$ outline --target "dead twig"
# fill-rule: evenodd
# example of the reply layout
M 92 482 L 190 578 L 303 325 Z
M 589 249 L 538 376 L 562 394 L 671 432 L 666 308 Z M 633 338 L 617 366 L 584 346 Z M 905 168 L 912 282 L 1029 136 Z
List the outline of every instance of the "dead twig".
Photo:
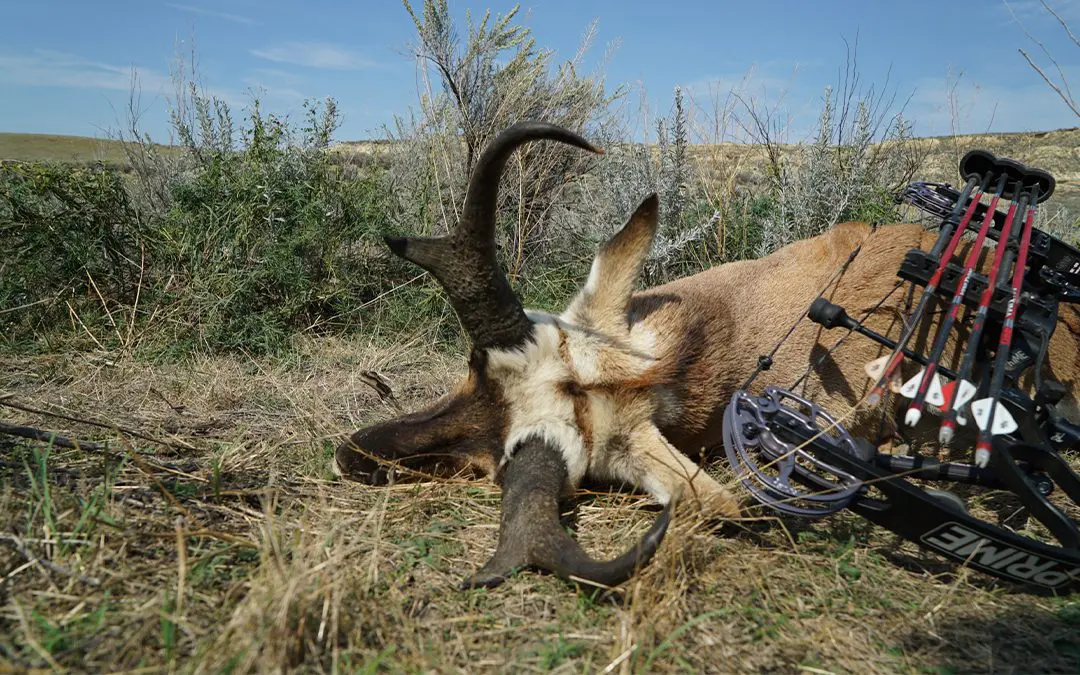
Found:
M 14 535 L 0 535 L 0 541 L 8 543 L 12 547 L 29 561 L 57 574 L 78 580 L 86 584 L 93 586 L 100 586 L 101 582 L 99 579 L 82 575 L 54 562 L 39 557 L 35 555 L 25 546 L 20 538 Z
M 114 424 L 108 424 L 34 408 L 12 401 L 10 395 L 2 395 L 0 399 L 0 405 L 30 413 L 48 416 L 72 422 L 120 432 L 124 434 L 162 445 L 185 450 L 196 450 L 198 449 L 182 441 L 166 441 Z
M 182 404 L 174 404 L 158 390 L 150 386 L 149 391 L 158 397 L 177 414 L 181 414 L 186 410 L 186 406 Z
M 401 412 L 401 405 L 394 395 L 392 388 L 388 381 L 380 374 L 371 370 L 360 371 L 359 376 L 360 380 L 373 389 L 378 395 L 382 401 L 390 403 L 398 412 Z
M 185 536 L 185 525 L 182 518 L 175 519 L 175 532 L 177 548 L 177 559 L 178 573 L 176 603 L 174 610 L 176 616 L 182 618 L 184 614 L 184 606 L 185 586 L 187 571 L 187 550 Z
M 88 441 L 72 440 L 60 435 L 53 431 L 46 431 L 31 427 L 16 425 L 0 422 L 0 433 L 28 439 L 50 442 L 55 446 L 92 451 L 99 451 L 105 448 L 100 444 Z

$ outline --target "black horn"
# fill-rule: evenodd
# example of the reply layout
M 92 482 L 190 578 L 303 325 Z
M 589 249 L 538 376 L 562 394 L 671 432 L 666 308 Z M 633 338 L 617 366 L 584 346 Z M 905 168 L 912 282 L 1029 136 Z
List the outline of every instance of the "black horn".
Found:
M 554 125 L 540 122 L 521 122 L 503 131 L 488 145 L 475 166 L 457 227 L 448 236 L 429 238 L 407 237 L 386 237 L 385 241 L 395 254 L 420 266 L 434 275 L 446 292 L 453 307 L 472 341 L 474 349 L 519 347 L 531 337 L 531 324 L 497 261 L 494 236 L 496 209 L 499 184 L 506 162 L 515 149 L 529 141 L 554 140 L 597 153 L 603 153 L 575 133 Z
M 461 582 L 463 588 L 498 586 L 520 568 L 531 567 L 549 571 L 564 579 L 581 584 L 605 587 L 615 586 L 627 580 L 652 558 L 663 539 L 670 521 L 674 500 L 666 506 L 649 529 L 636 544 L 617 558 L 607 561 L 598 561 L 589 556 L 582 548 L 561 526 L 559 520 L 559 497 L 567 478 L 567 468 L 558 447 L 534 435 L 520 443 L 502 473 L 502 508 L 496 553 L 476 574 Z

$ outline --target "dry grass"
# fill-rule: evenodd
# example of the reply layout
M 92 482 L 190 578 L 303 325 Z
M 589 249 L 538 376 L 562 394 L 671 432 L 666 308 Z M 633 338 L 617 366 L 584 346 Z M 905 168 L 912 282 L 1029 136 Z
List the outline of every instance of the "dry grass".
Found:
M 82 165 L 100 162 L 121 168 L 130 168 L 130 162 L 122 142 L 109 139 L 64 135 L 10 133 L 0 132 L 0 160 L 27 161 L 45 161 L 78 164 Z M 158 145 L 157 148 L 166 152 L 174 152 L 178 149 Z
M 949 182 L 955 185 L 960 182 L 957 171 L 959 162 L 965 153 L 974 148 L 986 149 L 1000 156 L 1009 157 L 1050 172 L 1055 177 L 1057 184 L 1055 194 L 1047 204 L 1052 210 L 1063 206 L 1074 212 L 1080 211 L 1080 164 L 1077 159 L 1080 148 L 1080 128 L 1039 132 L 984 134 L 912 139 L 912 149 L 925 157 L 917 177 L 921 180 Z M 703 179 L 716 181 L 717 177 L 711 175 L 717 167 L 739 169 L 734 177 L 737 184 L 753 187 L 761 184 L 765 177 L 768 158 L 762 146 L 737 143 L 726 143 L 718 145 L 695 145 L 690 148 L 691 157 L 703 171 Z M 781 157 L 786 157 L 797 148 L 793 145 L 781 145 Z
M 0 673 L 7 667 L 80 672 L 717 672 L 821 673 L 1076 672 L 1080 669 L 1080 604 L 1026 595 L 928 555 L 849 514 L 804 526 L 761 518 L 720 533 L 680 512 L 653 565 L 611 595 L 587 594 L 548 576 L 524 573 L 495 590 L 458 591 L 455 584 L 494 551 L 499 496 L 487 481 L 408 482 L 381 489 L 334 481 L 326 468 L 338 435 L 393 411 L 360 378 L 361 370 L 377 370 L 389 379 L 401 404 L 410 409 L 445 388 L 463 367 L 462 360 L 436 355 L 425 339 L 394 346 L 306 342 L 289 362 L 219 359 L 160 366 L 92 354 L 10 359 L 0 362 L 0 390 L 17 404 L 140 431 L 159 442 L 4 406 L 2 420 L 57 430 L 69 437 L 110 442 L 104 453 L 53 448 L 41 443 L 5 440 L 0 459 Z M 574 505 L 578 536 L 589 550 L 608 556 L 644 530 L 654 513 L 643 498 L 625 494 L 583 493 Z

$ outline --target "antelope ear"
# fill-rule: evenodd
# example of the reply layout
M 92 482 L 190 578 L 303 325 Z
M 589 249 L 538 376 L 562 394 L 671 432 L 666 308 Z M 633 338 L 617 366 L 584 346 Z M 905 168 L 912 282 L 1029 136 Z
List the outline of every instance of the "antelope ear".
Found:
M 624 336 L 628 329 L 626 310 L 636 281 L 654 240 L 658 228 L 659 202 L 657 194 L 653 193 L 644 199 L 624 226 L 602 245 L 594 259 L 587 282 L 567 309 L 565 316 L 573 322 L 589 326 L 601 332 L 614 336 Z

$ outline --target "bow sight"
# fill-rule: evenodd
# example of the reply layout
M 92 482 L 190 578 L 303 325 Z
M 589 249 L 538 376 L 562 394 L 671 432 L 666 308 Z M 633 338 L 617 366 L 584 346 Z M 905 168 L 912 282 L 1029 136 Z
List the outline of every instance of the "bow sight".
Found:
M 904 422 L 913 427 L 926 411 L 942 416 L 939 439 L 944 446 L 953 441 L 955 428 L 973 421 L 979 433 L 966 461 L 945 461 L 922 454 L 896 455 L 882 453 L 866 439 L 853 438 L 837 420 L 807 398 L 770 384 L 757 396 L 747 390 L 766 362 L 734 396 L 724 415 L 724 451 L 744 486 L 762 503 L 784 514 L 819 517 L 847 508 L 921 546 L 992 575 L 1045 592 L 1080 592 L 1080 530 L 1068 513 L 1080 508 L 1080 480 L 1061 453 L 1080 449 L 1080 429 L 1054 409 L 1067 392 L 1060 383 L 1044 379 L 1041 369 L 1063 305 L 1080 312 L 1080 250 L 1034 227 L 1035 209 L 1055 191 L 1055 180 L 1049 173 L 976 149 L 961 159 L 959 171 L 964 187 L 918 181 L 907 186 L 897 198 L 941 219 L 938 237 L 931 250 L 911 249 L 896 274 L 923 292 L 897 341 L 867 328 L 819 294 L 805 316 L 826 329 L 842 328 L 878 343 L 892 352 L 865 366 L 874 384 L 865 400 L 872 407 L 891 391 L 909 402 Z M 1011 492 L 1051 536 L 1040 541 L 973 516 L 959 496 L 940 487 L 944 482 Z M 934 298 L 945 305 L 928 353 L 920 353 L 909 344 Z M 960 366 L 953 371 L 940 363 L 945 343 L 955 326 L 967 328 Z M 979 274 L 977 260 L 988 242 L 995 242 L 989 274 Z M 964 233 L 974 233 L 974 242 L 963 262 L 952 260 Z M 898 376 L 904 358 L 923 368 L 904 384 Z M 1022 374 L 1032 369 L 1034 397 L 1019 386 Z M 1006 212 L 996 209 L 999 201 L 1010 202 Z

